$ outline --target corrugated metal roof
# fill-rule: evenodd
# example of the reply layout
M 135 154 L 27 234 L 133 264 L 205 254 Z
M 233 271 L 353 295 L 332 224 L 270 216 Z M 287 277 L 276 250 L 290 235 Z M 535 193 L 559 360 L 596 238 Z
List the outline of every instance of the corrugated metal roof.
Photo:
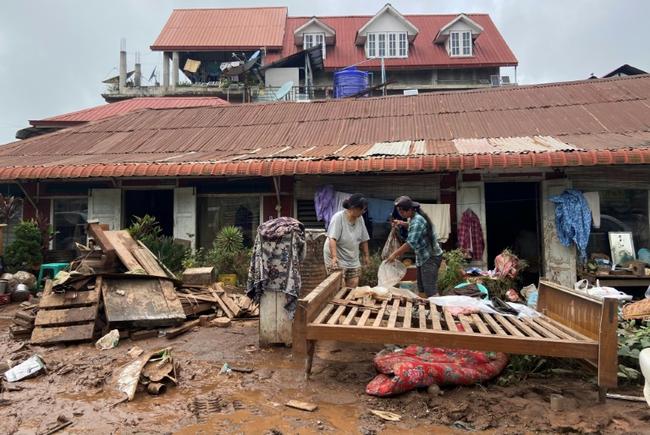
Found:
M 403 16 L 419 29 L 419 33 L 409 48 L 408 58 L 404 59 L 385 59 L 385 68 L 415 67 L 492 66 L 513 66 L 518 64 L 517 60 L 488 14 L 470 14 L 466 15 L 485 29 L 475 41 L 473 57 L 450 57 L 444 45 L 432 43 L 439 30 L 459 15 L 457 14 L 431 15 L 420 14 Z M 324 63 L 326 69 L 335 69 L 353 65 L 366 60 L 364 47 L 355 45 L 357 31 L 374 16 L 332 16 L 328 17 L 318 17 L 319 20 L 336 30 L 336 45 L 326 47 L 326 57 Z M 265 62 L 271 62 L 300 50 L 302 47 L 295 45 L 294 31 L 313 17 L 288 17 L 287 21 L 282 53 L 268 53 Z M 362 69 L 379 69 L 380 60 L 364 62 Z
M 467 168 L 583 165 L 594 164 L 648 163 L 650 144 L 650 75 L 632 77 L 493 89 L 351 100 L 334 100 L 305 103 L 284 102 L 211 107 L 141 110 L 38 137 L 0 146 L 0 179 L 29 178 L 80 176 L 126 176 L 130 174 L 211 174 L 273 175 L 299 173 L 416 170 L 451 170 Z
M 266 54 L 265 63 L 268 64 L 302 50 L 302 46 L 295 43 L 294 31 L 315 17 L 287 17 L 287 8 L 276 8 L 188 9 L 175 9 L 152 46 L 151 50 L 206 50 L 257 49 L 263 47 L 274 50 Z M 466 15 L 485 29 L 475 41 L 472 57 L 449 57 L 444 45 L 432 43 L 439 30 L 456 18 L 458 14 L 416 14 L 403 16 L 419 29 L 419 33 L 409 48 L 409 56 L 404 59 L 385 59 L 386 68 L 435 66 L 439 67 L 468 66 L 517 66 L 517 60 L 488 14 L 470 14 Z M 321 22 L 330 27 L 336 32 L 336 45 L 328 46 L 325 62 L 325 69 L 336 69 L 366 61 L 364 47 L 355 45 L 357 32 L 374 16 L 339 16 L 317 17 Z M 379 68 L 379 60 L 364 62 L 364 68 Z
M 287 13 L 287 7 L 271 7 L 267 8 L 198 9 L 175 9 L 150 49 L 164 51 L 178 50 L 242 49 L 275 48 L 280 49 L 283 43 Z
M 49 126 L 55 124 L 73 124 L 86 122 L 100 120 L 146 108 L 156 109 L 167 108 L 197 107 L 208 106 L 220 106 L 229 105 L 230 103 L 218 97 L 139 97 L 94 107 L 38 120 L 34 120 L 28 121 L 34 126 Z

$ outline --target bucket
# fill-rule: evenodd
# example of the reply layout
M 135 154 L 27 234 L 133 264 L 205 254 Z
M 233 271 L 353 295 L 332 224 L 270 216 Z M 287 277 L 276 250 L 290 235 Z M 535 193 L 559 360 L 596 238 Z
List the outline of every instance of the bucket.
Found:
M 218 281 L 222 282 L 229 285 L 233 285 L 233 286 L 237 285 L 237 275 L 235 274 L 219 274 L 218 277 Z
M 0 279 L 0 294 L 6 294 L 8 290 L 8 280 L 4 279 Z

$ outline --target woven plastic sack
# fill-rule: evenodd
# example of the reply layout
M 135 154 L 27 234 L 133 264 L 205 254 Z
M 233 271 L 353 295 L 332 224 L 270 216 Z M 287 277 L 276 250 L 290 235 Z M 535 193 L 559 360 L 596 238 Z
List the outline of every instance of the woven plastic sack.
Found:
M 397 228 L 392 228 L 389 235 L 387 240 L 384 245 L 381 255 L 381 259 L 384 260 L 386 259 L 395 251 L 401 246 L 397 233 Z
M 402 279 L 405 275 L 407 270 L 406 266 L 402 263 L 398 261 L 394 261 L 388 262 L 385 259 L 381 264 L 378 270 L 378 287 L 390 288 L 396 286 Z

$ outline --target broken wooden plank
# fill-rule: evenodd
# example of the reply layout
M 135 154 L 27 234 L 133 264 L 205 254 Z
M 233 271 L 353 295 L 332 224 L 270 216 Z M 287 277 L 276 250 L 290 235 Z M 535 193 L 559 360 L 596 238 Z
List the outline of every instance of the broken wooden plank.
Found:
M 182 280 L 183 284 L 192 285 L 203 285 L 208 286 L 216 281 L 216 269 L 213 267 L 202 267 L 198 268 L 189 268 L 185 270 L 182 274 Z
M 79 323 L 92 322 L 96 319 L 97 313 L 97 305 L 88 306 L 72 308 L 49 310 L 40 310 L 37 315 L 33 325 L 38 326 L 43 326 L 47 325 L 58 326 L 69 325 Z
M 105 255 L 104 266 L 109 269 L 114 266 L 117 258 L 117 254 L 115 249 L 110 240 L 106 237 L 105 232 L 102 227 L 99 223 L 89 223 L 87 229 L 89 235 L 101 249 L 104 255 Z
M 94 290 L 92 291 L 71 291 L 61 294 L 53 293 L 43 297 L 39 304 L 39 309 L 69 308 L 85 306 L 97 304 L 99 299 L 98 291 Z
M 173 289 L 173 283 L 156 278 L 147 279 L 134 277 L 114 278 L 104 277 L 104 284 L 102 290 L 106 315 L 109 323 L 130 322 L 134 324 L 147 327 L 162 326 L 174 324 L 185 319 L 185 314 L 182 304 Z M 169 295 L 171 291 L 173 300 Z
M 310 412 L 312 412 L 318 408 L 316 404 L 294 400 L 291 400 L 285 404 L 285 406 L 293 408 Z
M 38 327 L 34 328 L 31 338 L 31 342 L 35 344 L 48 344 L 64 342 L 81 341 L 89 340 L 93 339 L 95 323 L 87 323 L 87 324 L 48 328 L 44 327 Z
M 140 270 L 143 270 L 142 266 L 130 251 L 129 247 L 125 246 L 123 240 L 125 239 L 124 232 L 130 239 L 130 236 L 127 231 L 104 231 L 104 234 L 107 240 L 111 243 L 120 261 L 128 271 L 132 272 Z M 123 236 L 119 236 L 121 232 Z
M 165 336 L 169 339 L 174 338 L 190 330 L 195 327 L 200 325 L 200 319 L 196 319 L 185 323 L 178 327 L 165 330 Z

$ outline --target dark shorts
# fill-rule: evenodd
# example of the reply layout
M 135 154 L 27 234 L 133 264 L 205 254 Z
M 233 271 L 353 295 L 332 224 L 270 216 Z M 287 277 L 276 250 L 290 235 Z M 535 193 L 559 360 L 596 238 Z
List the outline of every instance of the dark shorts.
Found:
M 438 294 L 437 285 L 438 272 L 442 259 L 442 255 L 438 256 L 432 257 L 420 266 L 417 267 L 417 279 L 418 291 L 424 293 L 428 297 L 434 296 Z

